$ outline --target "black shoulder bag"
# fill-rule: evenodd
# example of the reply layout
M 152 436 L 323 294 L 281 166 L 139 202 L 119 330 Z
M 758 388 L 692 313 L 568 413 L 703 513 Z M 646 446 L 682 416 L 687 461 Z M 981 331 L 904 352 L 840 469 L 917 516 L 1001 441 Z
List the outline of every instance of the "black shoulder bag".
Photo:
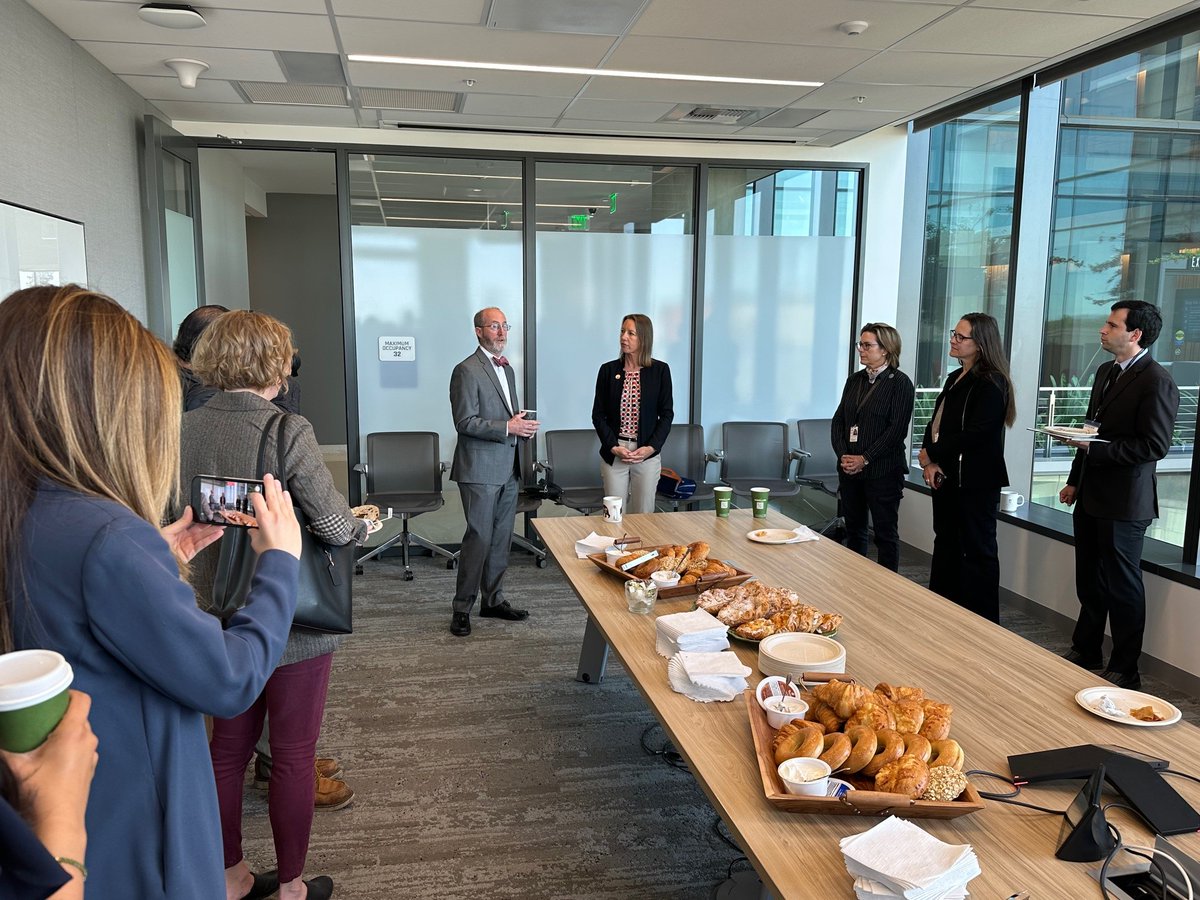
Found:
M 352 632 L 352 590 L 357 548 L 353 541 L 343 546 L 330 546 L 315 536 L 309 528 L 309 519 L 299 507 L 293 509 L 300 524 L 302 540 L 297 605 L 293 620 L 293 626 L 317 632 L 346 635 Z M 257 563 L 257 556 L 254 552 L 246 529 L 227 529 L 220 542 L 220 552 L 214 581 L 211 612 L 225 620 L 245 604 Z M 283 474 L 282 446 L 287 414 L 279 414 L 267 423 L 260 443 L 257 472 L 260 479 L 266 471 L 265 458 L 267 440 L 272 424 L 276 424 L 276 445 L 279 477 L 286 490 L 288 480 Z

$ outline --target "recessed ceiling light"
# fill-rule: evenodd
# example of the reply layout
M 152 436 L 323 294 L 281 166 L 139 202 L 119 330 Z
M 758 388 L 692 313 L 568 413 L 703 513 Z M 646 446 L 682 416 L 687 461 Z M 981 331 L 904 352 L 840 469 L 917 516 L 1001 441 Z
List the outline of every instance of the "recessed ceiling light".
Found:
M 766 85 L 820 87 L 824 82 L 749 78 L 726 76 L 654 72 L 576 67 L 517 64 L 359 54 L 349 54 L 348 59 L 353 62 L 362 62 L 431 67 L 459 68 L 578 75 L 590 77 L 609 77 Z
M 204 17 L 196 10 L 189 5 L 160 3 L 145 3 L 137 10 L 138 16 L 149 23 L 163 27 L 177 29 L 190 29 L 202 27 L 206 24 Z

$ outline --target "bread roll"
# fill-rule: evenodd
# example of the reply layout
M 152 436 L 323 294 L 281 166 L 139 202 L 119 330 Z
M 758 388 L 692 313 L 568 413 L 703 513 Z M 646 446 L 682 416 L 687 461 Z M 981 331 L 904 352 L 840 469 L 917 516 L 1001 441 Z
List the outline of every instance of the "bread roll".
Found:
M 930 768 L 924 761 L 914 756 L 903 756 L 887 764 L 877 773 L 875 781 L 876 790 L 905 795 L 915 799 L 920 797 L 925 791 L 928 783 Z

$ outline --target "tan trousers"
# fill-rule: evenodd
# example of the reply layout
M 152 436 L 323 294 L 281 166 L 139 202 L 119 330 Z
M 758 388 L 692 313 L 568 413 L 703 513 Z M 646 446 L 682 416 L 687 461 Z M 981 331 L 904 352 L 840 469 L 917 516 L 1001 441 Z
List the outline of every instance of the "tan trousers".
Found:
M 657 487 L 661 473 L 661 455 L 655 455 L 649 459 L 631 464 L 618 459 L 611 465 L 601 460 L 601 472 L 605 495 L 624 497 L 623 512 L 630 514 L 654 512 Z M 630 450 L 638 449 L 635 441 L 620 440 L 619 445 Z

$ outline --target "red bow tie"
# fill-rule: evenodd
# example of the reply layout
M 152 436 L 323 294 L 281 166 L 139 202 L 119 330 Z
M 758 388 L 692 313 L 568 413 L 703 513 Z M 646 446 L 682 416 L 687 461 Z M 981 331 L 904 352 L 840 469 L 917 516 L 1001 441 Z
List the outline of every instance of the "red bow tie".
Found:
M 497 357 L 493 356 L 493 362 L 496 367 L 504 367 L 509 365 L 509 362 L 506 357 L 502 356 Z

